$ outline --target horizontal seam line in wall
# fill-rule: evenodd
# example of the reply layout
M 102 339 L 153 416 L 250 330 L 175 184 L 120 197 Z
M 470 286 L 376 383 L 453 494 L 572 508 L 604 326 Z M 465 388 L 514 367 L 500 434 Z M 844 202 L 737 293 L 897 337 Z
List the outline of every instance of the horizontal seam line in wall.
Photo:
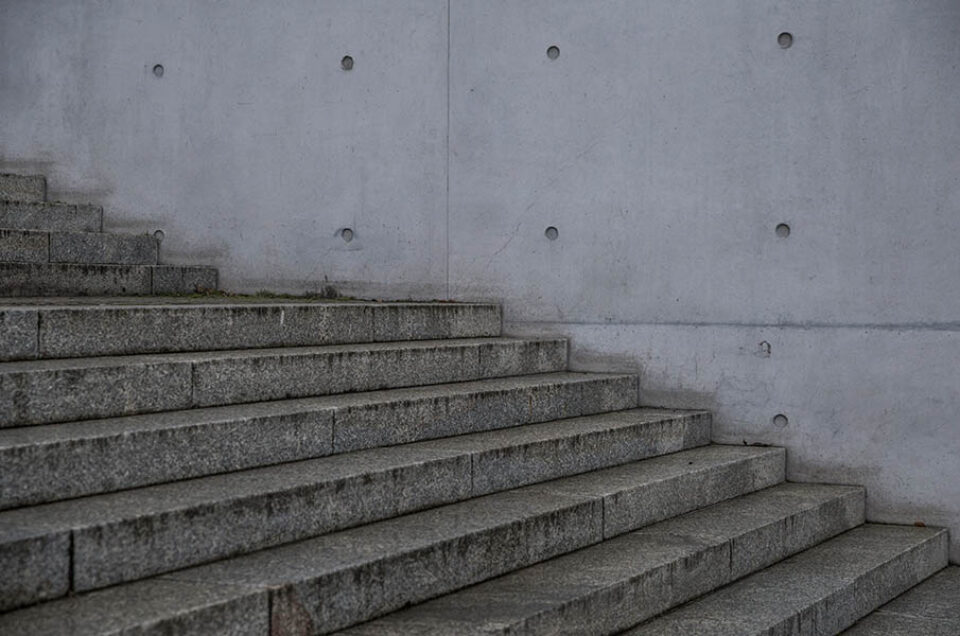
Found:
M 616 322 L 600 321 L 564 321 L 504 320 L 506 325 L 565 325 L 618 327 L 619 326 L 645 326 L 690 327 L 694 328 L 707 327 L 797 329 L 854 329 L 896 331 L 960 331 L 960 322 L 902 323 L 842 323 L 798 322 L 765 323 L 761 322 L 694 322 L 620 321 Z

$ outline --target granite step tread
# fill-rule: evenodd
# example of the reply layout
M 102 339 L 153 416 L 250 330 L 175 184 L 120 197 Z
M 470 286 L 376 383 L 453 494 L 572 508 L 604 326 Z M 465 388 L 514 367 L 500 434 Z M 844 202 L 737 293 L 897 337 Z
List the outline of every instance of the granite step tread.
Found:
M 158 354 L 8 362 L 0 363 L 0 428 L 283 399 L 434 384 L 560 371 L 567 367 L 567 341 L 561 338 L 472 338 L 322 346 Z M 91 394 L 99 395 L 97 400 L 88 399 Z
M 169 574 L 178 580 L 270 588 L 275 621 L 297 620 L 305 612 L 323 632 L 347 626 L 416 601 L 420 601 L 666 518 L 781 482 L 786 461 L 783 449 L 708 446 L 488 495 Z M 7 582 L 15 588 L 0 592 L 10 607 L 87 590 L 184 566 L 197 557 L 196 548 L 203 535 L 189 529 L 201 526 L 202 516 L 166 525 L 171 517 L 130 517 L 124 506 L 145 507 L 144 497 L 124 505 L 125 492 L 96 498 L 103 506 L 75 508 L 72 519 L 62 504 L 4 512 L 2 562 L 29 555 L 32 567 L 20 569 L 35 576 Z M 466 479 L 459 483 L 438 471 L 434 480 L 418 479 L 410 497 L 428 497 L 428 492 L 470 487 Z M 220 520 L 219 531 L 239 532 L 257 528 L 260 520 L 248 509 L 239 508 L 240 517 Z M 420 447 L 402 450 L 413 455 L 440 451 Z M 353 505 L 385 505 L 352 497 Z M 444 465 L 450 462 L 442 455 L 435 463 Z M 282 506 L 268 500 L 260 507 Z M 200 491 L 193 497 L 211 496 Z
M 34 263 L 0 262 L 0 296 L 117 295 L 136 295 L 188 293 L 217 288 L 218 273 L 215 268 L 208 267 L 165 265 L 135 265 L 68 263 Z
M 947 565 L 947 531 L 940 529 L 868 524 L 855 529 L 677 609 L 627 632 L 627 636 L 675 636 L 694 633 L 706 636 L 765 636 L 771 634 L 837 634 L 881 605 L 922 581 Z
M 34 230 L 14 230 L 0 229 L 0 262 L 99 264 L 155 265 L 158 261 L 159 242 L 150 234 L 133 234 L 90 232 L 58 232 Z
M 79 232 L 100 232 L 103 228 L 102 223 L 103 211 L 101 206 L 56 202 L 0 200 L 0 228 L 9 229 Z
M 326 345 L 390 341 L 499 336 L 502 330 L 500 305 L 473 303 L 413 303 L 270 301 L 217 299 L 135 298 L 126 302 L 122 298 L 62 299 L 44 303 L 42 299 L 30 299 L 28 305 L 17 299 L 0 300 L 0 360 L 21 360 L 169 352 Z
M 782 484 L 638 530 L 399 612 L 343 632 L 352 636 L 410 634 L 611 634 L 863 523 L 864 491 L 858 487 L 802 484 Z
M 43 202 L 46 198 L 47 185 L 45 175 L 27 175 L 0 173 L 0 200 L 6 200 L 28 202 Z
M 848 630 L 843 632 L 844 636 L 957 636 L 960 632 L 960 566 L 949 566 L 868 615 Z
M 0 430 L 0 509 L 46 502 L 339 453 L 634 408 L 639 404 L 636 375 L 561 372 L 448 384 L 199 409 Z M 711 438 L 709 413 L 646 409 L 642 415 L 650 421 L 678 418 L 690 421 L 690 436 L 706 443 Z

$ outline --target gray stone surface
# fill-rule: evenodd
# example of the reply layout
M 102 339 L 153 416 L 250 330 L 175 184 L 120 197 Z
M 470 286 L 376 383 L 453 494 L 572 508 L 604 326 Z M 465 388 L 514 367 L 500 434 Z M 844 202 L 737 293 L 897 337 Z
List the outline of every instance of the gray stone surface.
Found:
M 326 347 L 211 353 L 196 357 L 193 364 L 194 405 L 202 406 L 358 391 L 472 380 L 491 377 L 559 371 L 566 367 L 566 341 L 561 339 L 518 339 L 491 338 L 487 339 L 442 340 L 376 344 L 338 345 Z
M 446 386 L 420 387 L 340 396 L 336 399 L 334 448 L 338 452 L 502 428 L 524 424 L 632 408 L 637 405 L 637 377 L 630 375 L 600 375 L 569 373 L 498 378 L 458 384 L 456 393 Z
M 535 493 L 520 490 L 492 495 L 259 553 L 168 575 L 171 579 L 204 582 L 232 583 L 271 590 L 271 603 L 274 628 L 280 633 L 326 633 L 404 606 L 601 540 L 602 505 L 599 501 L 581 497 Z
M 189 359 L 147 355 L 139 356 L 8 362 L 0 364 L 0 428 L 187 408 L 191 407 L 191 365 Z
M 899 526 L 864 525 L 666 614 L 629 632 L 630 636 L 677 636 L 690 633 L 721 636 L 747 636 L 836 634 L 884 602 L 903 592 L 946 565 L 947 555 L 947 539 L 945 530 Z
M 0 364 L 0 427 L 60 422 L 188 408 L 386 388 L 418 384 L 433 384 L 513 374 L 518 367 L 509 354 L 499 357 L 504 366 L 487 364 L 480 370 L 480 351 L 502 350 L 521 357 L 524 373 L 560 371 L 565 367 L 566 341 L 559 339 L 542 341 L 491 338 L 274 349 L 9 362 Z M 103 394 L 103 399 L 92 401 L 86 398 L 91 394 Z
M 73 532 L 72 567 L 75 592 L 143 577 L 471 497 L 635 459 L 658 452 L 660 444 L 643 439 L 662 435 L 665 449 L 679 451 L 688 422 L 682 416 L 670 432 L 663 433 L 662 420 L 677 413 L 655 415 L 641 410 L 537 425 L 511 431 L 496 431 L 463 437 L 458 443 L 428 442 L 377 449 L 263 468 L 0 513 L 0 523 L 40 536 L 44 533 Z M 676 481 L 678 476 L 656 469 L 623 477 L 610 490 L 650 490 L 655 481 Z M 727 477 L 725 459 L 743 460 L 744 454 L 735 448 L 717 450 L 709 458 L 695 453 L 675 455 L 715 467 L 718 476 Z M 577 456 L 583 451 L 581 439 L 596 430 L 621 432 L 594 445 L 595 458 L 587 462 Z M 547 470 L 535 460 L 549 444 L 556 465 Z M 762 467 L 761 454 L 753 452 L 752 462 L 742 462 L 741 470 Z M 671 501 L 656 511 L 663 516 L 683 509 Z M 633 445 L 642 450 L 624 453 L 604 446 Z M 484 475 L 493 468 L 504 472 L 493 482 L 486 481 Z M 481 459 L 498 456 L 511 459 L 491 466 Z M 674 488 L 675 493 L 689 499 L 694 488 Z M 547 483 L 542 490 L 549 495 L 562 487 Z M 708 469 L 701 472 L 705 482 L 715 476 Z M 183 535 L 192 538 L 185 546 Z
M 609 537 L 720 501 L 780 483 L 784 479 L 785 453 L 784 449 L 735 446 L 707 446 L 672 455 L 589 473 L 552 484 L 531 487 L 601 498 L 604 502 L 604 537 Z
M 286 626 L 306 617 L 321 631 L 342 627 L 396 608 L 408 602 L 421 600 L 602 540 L 605 498 L 596 494 L 574 494 L 563 486 L 570 478 L 485 496 L 167 575 L 173 579 L 273 588 L 274 615 Z M 290 476 L 303 468 L 290 464 L 265 469 L 0 513 L 0 525 L 10 529 L 10 541 L 73 529 L 73 573 L 75 591 L 116 581 L 168 559 L 168 567 L 196 557 L 198 549 L 220 550 L 236 537 L 253 531 L 274 541 L 291 540 L 292 534 L 277 536 L 268 531 L 270 515 L 291 514 L 283 528 L 302 524 L 301 518 L 315 516 L 312 507 L 323 507 L 322 496 L 303 508 L 289 504 L 289 497 L 265 496 L 274 480 L 292 486 Z M 375 476 L 362 497 L 343 480 L 344 518 L 351 514 L 399 514 L 404 503 L 395 501 L 398 490 L 422 503 L 431 495 L 420 492 L 426 482 L 439 491 L 457 487 L 448 475 L 425 480 L 423 472 L 415 478 L 416 488 L 401 485 L 403 469 L 399 475 L 380 463 L 385 490 L 380 490 Z M 301 462 L 300 466 L 338 466 L 362 483 L 361 474 L 389 450 L 436 457 L 442 451 L 420 450 L 413 446 Z M 221 502 L 242 499 L 244 491 L 260 496 L 260 503 L 233 509 L 228 516 L 209 514 Z M 469 487 L 469 455 L 438 457 L 435 466 L 461 466 L 462 482 Z M 635 490 L 679 477 L 638 475 L 634 481 L 621 480 L 620 489 Z M 672 502 L 673 510 L 683 510 L 683 501 Z M 679 492 L 680 499 L 693 496 L 693 492 Z M 717 457 L 718 470 L 723 471 L 723 458 Z M 355 458 L 367 457 L 366 467 Z
M 326 455 L 334 449 L 334 422 L 338 438 L 346 431 L 347 444 L 337 443 L 338 452 L 381 445 L 402 436 L 404 442 L 514 426 L 562 418 L 636 407 L 636 376 L 560 373 L 367 393 L 210 408 L 100 420 L 0 430 L 0 465 L 7 467 L 0 474 L 0 508 L 44 502 Z M 623 457 L 654 448 L 663 452 L 709 443 L 710 421 L 708 415 L 650 409 L 616 417 L 644 427 L 643 443 L 614 450 L 607 446 L 602 458 Z M 583 400 L 584 395 L 600 394 L 603 400 Z M 391 431 L 393 436 L 385 440 L 379 431 Z M 596 461 L 586 457 L 568 464 Z M 363 427 L 369 427 L 375 433 L 362 435 Z M 560 445 L 557 452 L 570 450 Z
M 0 262 L 44 263 L 49 261 L 49 233 L 36 231 L 0 229 Z
M 501 313 L 500 306 L 496 304 L 411 303 L 388 303 L 373 305 L 372 341 L 407 340 L 439 338 L 488 337 L 499 336 L 501 331 Z
M 312 633 L 323 633 L 374 617 L 408 603 L 416 602 L 601 540 L 603 533 L 604 497 L 596 493 L 580 494 L 564 485 L 580 478 L 574 477 L 487 496 L 449 506 L 231 560 L 169 575 L 176 579 L 213 581 L 272 587 L 274 615 L 285 625 L 309 625 Z M 677 479 L 663 474 L 658 477 L 646 475 L 620 481 L 619 488 L 626 490 L 642 489 L 646 479 Z M 678 511 L 685 505 L 681 500 L 670 503 Z M 693 492 L 679 492 L 680 499 L 693 496 Z M 724 463 L 718 455 L 718 467 Z M 648 488 L 657 482 L 647 481 Z
M 200 636 L 264 636 L 269 633 L 269 609 L 267 592 L 239 587 L 153 579 L 86 594 L 0 615 L 0 633 L 11 635 L 78 636 L 130 635 L 145 636 L 193 635 Z
M 771 562 L 837 534 L 862 521 L 863 490 L 844 486 L 815 486 L 804 492 L 804 487 L 785 484 L 728 501 L 592 546 L 391 615 L 347 631 L 350 635 L 449 634 L 610 634 L 733 580 L 737 575 L 737 564 L 745 552 L 734 550 L 738 546 L 753 545 L 755 550 L 766 550 Z M 772 544 L 767 539 L 773 532 L 789 535 L 802 526 L 820 527 L 818 534 Z M 846 525 L 838 527 L 829 521 L 839 505 L 846 510 Z M 718 528 L 713 526 L 715 518 L 739 519 L 739 524 Z
M 0 527 L 12 529 L 0 544 L 0 555 L 17 554 L 22 538 L 43 538 L 72 533 L 72 591 L 83 591 L 286 542 L 470 497 L 470 456 L 401 447 L 299 462 L 9 511 L 0 513 Z
M 957 636 L 960 632 L 960 566 L 949 566 L 864 618 L 844 633 L 844 636 Z
M 12 521 L 8 523 L 0 523 L 0 590 L 0 612 L 24 605 L 65 595 L 70 589 L 70 550 L 71 540 L 69 531 L 57 531 L 51 527 L 23 527 Z
M 473 465 L 472 494 L 478 495 L 627 463 L 685 450 L 691 437 L 689 430 L 709 431 L 709 416 L 703 412 L 685 413 L 681 412 L 639 409 L 461 436 L 422 443 L 418 447 L 470 453 Z
M 31 202 L 43 202 L 46 197 L 46 180 L 44 176 L 38 175 L 0 174 L 0 200 Z
M 38 312 L 32 308 L 11 308 L 0 310 L 0 361 L 31 359 L 37 357 L 38 343 Z
M 142 295 L 151 293 L 151 268 L 147 266 L 74 264 L 57 263 L 0 263 L 0 296 L 90 295 Z
M 90 205 L 61 203 L 55 202 L 48 203 L 34 202 L 0 201 L 0 228 L 11 229 L 74 232 L 98 232 L 102 230 L 102 208 Z
M 155 238 L 148 234 L 121 234 L 88 232 L 80 233 L 53 232 L 49 236 L 49 262 L 101 264 L 157 265 L 159 245 Z
M 470 495 L 470 458 L 410 448 L 378 449 L 219 476 L 103 496 L 102 504 L 84 502 L 78 511 L 82 518 L 94 512 L 85 527 L 73 530 L 73 583 L 78 592 L 279 544 L 462 499 Z M 71 517 L 65 510 L 42 510 L 40 515 L 53 514 L 60 520 Z M 70 501 L 52 505 L 70 509 Z
M 332 452 L 333 408 L 281 403 L 267 403 L 131 416 L 120 418 L 0 430 L 0 505 L 0 509 L 46 502 L 188 478 L 322 456 Z
M 43 318 L 40 336 L 40 356 L 45 358 L 267 347 L 324 345 L 384 341 L 431 339 L 443 337 L 478 337 L 499 335 L 499 307 L 495 305 L 471 304 L 367 303 L 312 303 L 281 301 L 252 303 L 148 304 L 129 306 L 109 305 L 100 300 L 85 304 L 41 307 Z
M 165 266 L 158 266 L 152 269 L 152 293 L 160 294 L 192 293 L 201 291 L 218 289 L 218 273 L 215 268 L 207 267 Z

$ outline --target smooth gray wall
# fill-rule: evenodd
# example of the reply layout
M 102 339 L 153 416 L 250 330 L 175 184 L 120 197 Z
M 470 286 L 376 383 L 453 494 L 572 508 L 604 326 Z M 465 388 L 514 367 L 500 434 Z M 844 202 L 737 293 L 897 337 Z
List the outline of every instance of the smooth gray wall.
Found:
M 317 290 L 328 284 L 355 295 L 502 299 L 511 332 L 569 334 L 578 368 L 639 368 L 646 403 L 713 408 L 718 442 L 786 444 L 790 479 L 862 483 L 868 487 L 868 514 L 872 520 L 950 526 L 954 561 L 960 561 L 960 259 L 960 3 L 955 0 L 594 0 L 399 0 L 175 2 L 0 0 L 0 168 L 50 174 L 52 190 L 65 198 L 101 201 L 112 229 L 166 231 L 162 256 L 169 262 L 207 262 L 221 267 L 223 285 L 234 290 Z M 795 36 L 790 49 L 777 45 L 783 30 Z M 344 226 L 357 233 L 349 244 L 336 233 Z M 354 71 L 339 68 L 345 54 L 355 57 Z M 791 225 L 789 239 L 774 234 L 778 223 Z M 559 228 L 556 242 L 544 237 L 546 226 Z M 545 54 L 551 44 L 561 49 L 556 61 Z M 166 68 L 160 80 L 150 70 L 159 62 Z

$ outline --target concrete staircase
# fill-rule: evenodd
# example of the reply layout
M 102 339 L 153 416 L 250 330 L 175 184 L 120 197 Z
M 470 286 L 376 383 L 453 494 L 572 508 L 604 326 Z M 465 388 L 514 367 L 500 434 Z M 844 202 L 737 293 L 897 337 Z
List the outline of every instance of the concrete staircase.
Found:
M 783 448 L 711 445 L 710 413 L 640 407 L 636 375 L 570 372 L 563 338 L 503 338 L 499 306 L 484 304 L 273 301 L 147 297 L 89 298 L 7 298 L 0 312 L 0 634 L 417 634 L 770 634 L 836 634 L 942 569 L 940 574 L 856 626 L 855 634 L 896 633 L 909 620 L 955 626 L 943 612 L 926 619 L 915 606 L 960 590 L 956 568 L 947 569 L 947 533 L 929 528 L 864 524 L 865 493 L 860 487 L 786 483 Z M 26 179 L 2 190 L 18 197 L 43 194 Z
M 199 288 L 217 289 L 217 272 L 214 268 L 171 266 L 159 264 L 159 242 L 151 235 L 103 233 L 103 209 L 96 206 L 50 202 L 46 200 L 46 181 L 44 177 L 0 174 L 0 296 L 135 295 L 192 293 Z

